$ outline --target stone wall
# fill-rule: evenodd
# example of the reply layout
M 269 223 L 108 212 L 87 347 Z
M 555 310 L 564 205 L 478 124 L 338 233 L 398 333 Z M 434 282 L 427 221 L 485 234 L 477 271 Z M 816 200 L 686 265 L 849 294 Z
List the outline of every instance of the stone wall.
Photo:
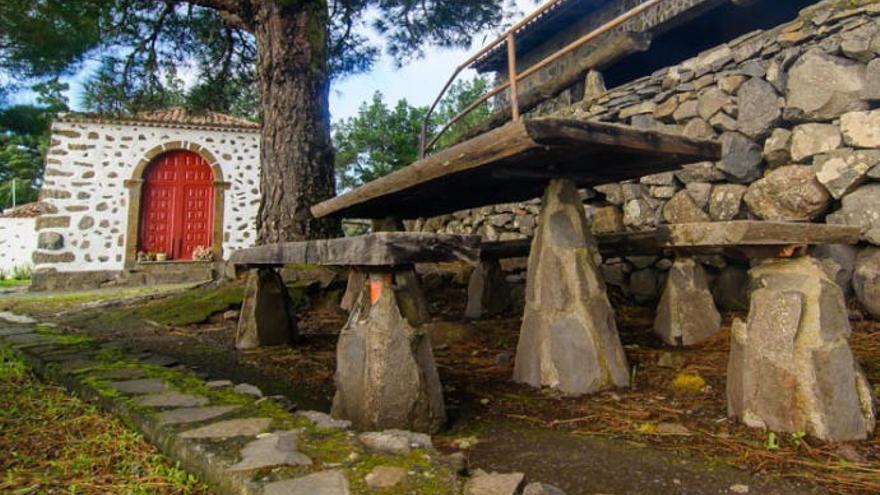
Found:
M 223 226 L 223 252 L 225 256 L 235 249 L 250 247 L 256 239 L 255 221 L 260 198 L 259 187 L 259 130 L 213 128 L 206 126 L 178 125 L 69 119 L 61 118 L 53 124 L 51 146 L 48 152 L 41 199 L 57 208 L 57 213 L 40 217 L 36 223 L 39 239 L 38 249 L 33 252 L 33 262 L 39 270 L 78 271 L 121 271 L 126 261 L 126 238 L 131 206 L 131 192 L 126 183 L 135 178 L 137 166 L 161 149 L 189 148 L 214 157 L 222 172 L 222 178 L 215 177 L 215 181 L 224 181 L 224 195 Z
M 14 269 L 21 267 L 32 267 L 31 256 L 36 244 L 35 218 L 0 218 L 0 273 L 11 275 Z
M 864 244 L 880 245 L 880 63 L 880 3 L 871 0 L 853 8 L 849 2 L 824 1 L 802 11 L 798 19 L 770 30 L 754 32 L 700 54 L 696 57 L 570 106 L 563 98 L 546 103 L 532 118 L 546 116 L 602 121 L 721 141 L 725 152 L 722 161 L 688 164 L 681 171 L 645 177 L 638 181 L 604 185 L 583 193 L 585 208 L 596 232 L 650 229 L 661 223 L 747 219 L 810 221 L 858 225 L 864 229 Z M 523 238 L 533 234 L 539 201 L 493 206 L 415 222 L 411 227 L 418 230 L 481 235 L 490 240 Z M 608 259 L 602 267 L 608 281 L 639 300 L 655 300 L 670 260 L 650 258 Z M 824 250 L 839 281 L 848 285 L 855 253 L 844 248 Z M 742 267 L 728 269 L 729 261 L 718 256 L 702 259 L 724 283 L 742 280 Z

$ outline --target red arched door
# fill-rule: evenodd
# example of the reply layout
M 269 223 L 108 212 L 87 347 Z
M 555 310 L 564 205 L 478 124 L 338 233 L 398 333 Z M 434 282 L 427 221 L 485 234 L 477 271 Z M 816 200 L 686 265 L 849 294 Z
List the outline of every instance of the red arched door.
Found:
M 139 250 L 144 252 L 165 253 L 170 260 L 191 260 L 196 247 L 210 247 L 212 243 L 213 205 L 213 174 L 210 165 L 196 153 L 184 150 L 176 150 L 162 154 L 151 163 L 145 172 L 140 223 Z

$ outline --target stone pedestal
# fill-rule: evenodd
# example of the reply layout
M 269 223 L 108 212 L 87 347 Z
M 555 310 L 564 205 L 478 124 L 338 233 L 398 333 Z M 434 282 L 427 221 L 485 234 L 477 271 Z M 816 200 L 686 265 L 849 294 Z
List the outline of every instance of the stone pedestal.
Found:
M 727 389 L 729 415 L 752 427 L 784 432 L 802 432 L 827 441 L 865 440 L 875 427 L 875 412 L 872 392 L 848 345 L 850 330 L 847 310 L 841 288 L 824 273 L 820 262 L 806 258 L 767 262 L 750 271 L 753 288 L 748 322 L 734 321 L 728 370 Z
M 236 336 L 236 348 L 244 350 L 265 346 L 286 345 L 292 343 L 297 336 L 296 319 L 293 304 L 286 287 L 279 273 L 272 269 L 260 269 L 248 272 L 245 290 Z
M 720 331 L 721 318 L 709 288 L 705 271 L 699 262 L 690 257 L 680 256 L 675 261 L 669 272 L 666 284 L 658 306 L 654 324 L 654 331 L 666 344 L 676 346 L 688 346 L 700 344 L 708 340 Z
M 413 310 L 405 308 L 406 290 L 394 291 L 391 274 L 372 273 L 368 290 L 361 291 L 347 323 L 340 334 L 337 350 L 336 393 L 333 403 L 332 413 L 335 418 L 349 420 L 356 428 L 365 430 L 402 429 L 425 432 L 436 432 L 446 420 L 440 380 L 434 362 L 429 335 L 412 322 L 417 315 L 403 316 Z
M 366 283 L 366 276 L 364 272 L 356 269 L 351 269 L 349 272 L 347 281 L 346 290 L 340 302 L 340 308 L 349 313 L 354 307 L 357 298 Z
M 615 386 L 621 387 L 629 385 L 629 368 L 618 336 L 612 308 L 607 298 L 605 284 L 593 260 L 596 245 L 586 221 L 582 202 L 573 181 L 561 179 L 551 181 L 545 191 L 538 227 L 529 256 L 525 309 L 515 363 L 514 380 L 534 386 L 549 386 L 569 395 L 580 395 Z
M 478 319 L 488 316 L 493 316 L 503 313 L 512 304 L 510 288 L 505 279 L 504 273 L 498 260 L 484 260 L 471 273 L 468 286 L 468 299 L 464 317 L 471 319 Z

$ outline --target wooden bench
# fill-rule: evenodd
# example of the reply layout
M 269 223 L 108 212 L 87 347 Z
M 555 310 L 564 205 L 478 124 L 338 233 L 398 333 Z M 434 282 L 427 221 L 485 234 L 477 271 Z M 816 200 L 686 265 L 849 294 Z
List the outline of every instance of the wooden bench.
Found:
M 413 271 L 413 264 L 458 261 L 475 264 L 479 261 L 480 237 L 421 233 L 385 232 L 348 238 L 282 243 L 235 251 L 230 262 L 254 271 L 248 284 L 236 341 L 239 348 L 284 343 L 284 335 L 290 335 L 295 320 L 283 282 L 273 268 L 289 264 L 305 264 L 348 267 L 354 275 L 348 280 L 357 287 L 348 289 L 355 295 L 349 320 L 341 332 L 338 347 L 339 354 L 333 410 L 334 415 L 351 420 L 357 427 L 365 429 L 394 428 L 404 426 L 422 431 L 434 431 L 445 422 L 445 411 L 439 378 L 433 360 L 429 338 L 420 327 L 426 318 L 424 298 Z M 256 319 L 266 316 L 279 319 L 271 325 L 256 323 Z M 282 336 L 264 335 L 273 326 L 281 330 Z

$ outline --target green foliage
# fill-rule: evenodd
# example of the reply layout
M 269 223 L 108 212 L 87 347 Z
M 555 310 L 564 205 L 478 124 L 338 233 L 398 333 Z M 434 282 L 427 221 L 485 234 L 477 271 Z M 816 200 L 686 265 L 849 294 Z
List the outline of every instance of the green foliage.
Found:
M 778 450 L 780 447 L 780 443 L 778 438 L 776 434 L 772 432 L 768 432 L 768 436 L 765 445 L 766 449 L 771 451 L 774 450 Z
M 155 301 L 135 309 L 134 313 L 137 317 L 158 322 L 166 325 L 179 326 L 203 322 L 208 319 L 211 315 L 241 304 L 244 294 L 244 289 L 239 285 L 228 285 L 219 288 L 209 289 L 200 288 L 188 290 L 177 295 Z
M 357 115 L 336 124 L 334 135 L 336 157 L 337 187 L 350 188 L 381 177 L 401 168 L 417 160 L 419 156 L 421 127 L 427 113 L 428 107 L 414 107 L 404 99 L 397 102 L 393 109 L 388 106 L 380 92 L 376 92 L 371 100 L 362 104 Z M 439 132 L 445 124 L 485 93 L 488 88 L 488 81 L 480 76 L 470 81 L 459 81 L 453 84 L 432 115 L 427 128 L 429 138 Z M 492 112 L 487 104 L 482 104 L 446 131 L 439 139 L 436 147 L 444 147 L 456 142 L 465 131 L 485 119 Z

